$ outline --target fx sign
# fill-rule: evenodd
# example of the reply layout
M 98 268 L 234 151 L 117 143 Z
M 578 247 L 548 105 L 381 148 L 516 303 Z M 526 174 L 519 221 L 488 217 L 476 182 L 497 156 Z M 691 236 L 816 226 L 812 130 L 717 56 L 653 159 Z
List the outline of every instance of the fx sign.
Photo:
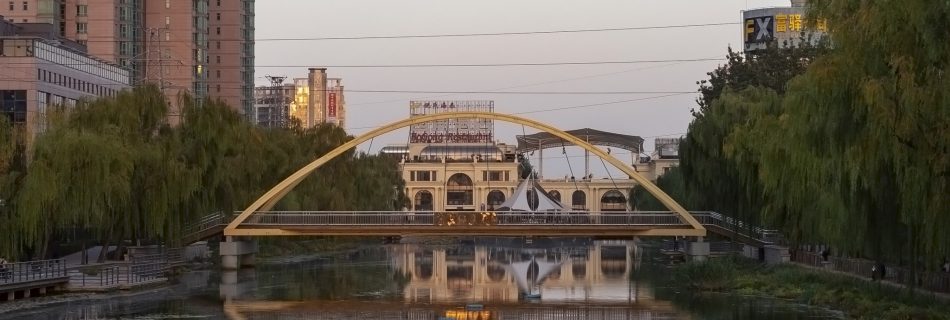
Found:
M 774 20 L 773 16 L 765 16 L 761 17 L 749 18 L 745 20 L 745 43 L 759 43 L 771 41 L 773 39 L 774 31 Z

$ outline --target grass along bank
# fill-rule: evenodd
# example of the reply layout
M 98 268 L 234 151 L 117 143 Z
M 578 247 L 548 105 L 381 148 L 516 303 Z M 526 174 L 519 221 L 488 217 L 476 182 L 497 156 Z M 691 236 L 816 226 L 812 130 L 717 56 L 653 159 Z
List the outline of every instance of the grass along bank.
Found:
M 799 303 L 839 310 L 856 319 L 950 319 L 950 306 L 930 295 L 917 294 L 912 296 L 909 292 L 876 282 L 862 280 L 849 276 L 825 272 L 790 264 L 767 266 L 747 259 L 734 257 L 725 257 L 708 261 L 704 263 L 692 262 L 676 267 L 675 272 L 676 281 L 685 285 L 693 290 L 726 292 L 747 295 L 765 296 L 794 301 Z

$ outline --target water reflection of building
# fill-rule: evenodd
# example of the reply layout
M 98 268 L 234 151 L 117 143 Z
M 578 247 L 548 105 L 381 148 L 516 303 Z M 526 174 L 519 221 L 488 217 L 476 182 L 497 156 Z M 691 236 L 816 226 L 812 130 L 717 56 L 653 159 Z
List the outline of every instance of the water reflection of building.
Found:
M 515 302 L 526 294 L 539 293 L 542 302 L 565 302 L 588 301 L 630 303 L 637 302 L 642 297 L 652 297 L 652 293 L 629 280 L 636 265 L 636 248 L 630 241 L 610 242 L 599 241 L 590 247 L 537 249 L 470 247 L 442 249 L 405 244 L 392 246 L 392 263 L 396 270 L 407 275 L 409 280 L 404 289 L 405 302 L 420 303 L 454 301 Z

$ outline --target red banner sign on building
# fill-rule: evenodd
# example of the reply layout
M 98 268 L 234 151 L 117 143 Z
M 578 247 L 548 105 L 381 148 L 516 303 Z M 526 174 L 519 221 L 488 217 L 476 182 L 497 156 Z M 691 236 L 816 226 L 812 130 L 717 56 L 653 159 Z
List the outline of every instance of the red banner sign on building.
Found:
M 331 91 L 328 95 L 327 117 L 334 118 L 337 116 L 336 103 L 336 93 Z

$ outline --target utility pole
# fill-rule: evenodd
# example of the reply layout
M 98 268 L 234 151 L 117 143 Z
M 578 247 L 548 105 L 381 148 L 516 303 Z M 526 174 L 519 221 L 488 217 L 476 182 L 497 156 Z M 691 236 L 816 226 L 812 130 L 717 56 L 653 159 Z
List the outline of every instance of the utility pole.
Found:
M 287 76 L 275 76 L 267 75 L 266 78 L 271 82 L 270 107 L 269 118 L 267 121 L 269 127 L 287 127 L 289 124 L 289 110 L 284 100 L 283 89 L 283 83 Z

